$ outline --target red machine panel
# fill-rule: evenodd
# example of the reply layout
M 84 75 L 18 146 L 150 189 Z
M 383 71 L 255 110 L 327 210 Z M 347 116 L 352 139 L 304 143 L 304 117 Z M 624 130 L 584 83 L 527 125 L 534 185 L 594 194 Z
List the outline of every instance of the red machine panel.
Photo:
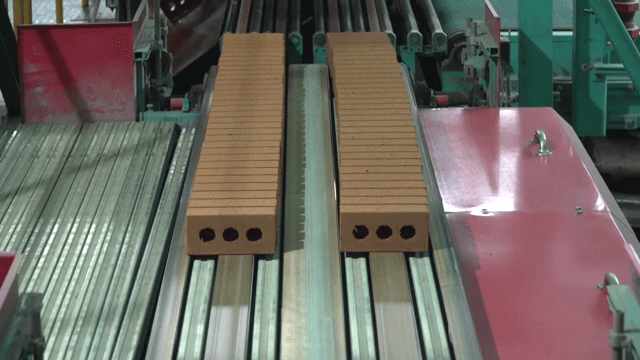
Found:
M 585 211 L 591 210 L 604 211 L 608 208 L 579 156 L 575 151 L 561 124 L 562 120 L 553 109 L 514 108 L 510 109 L 456 109 L 426 110 L 421 113 L 423 129 L 430 151 L 444 205 L 445 212 L 473 211 L 515 211 L 575 213 L 575 207 L 579 206 Z M 545 131 L 552 155 L 548 157 L 535 156 L 540 145 L 531 142 L 537 129 Z
M 452 239 L 479 341 L 485 359 L 603 359 L 612 357 L 607 335 L 612 326 L 612 319 L 605 296 L 597 286 L 607 272 L 615 272 L 622 283 L 630 284 L 631 262 L 624 237 L 620 232 L 607 206 L 562 127 L 562 120 L 552 109 L 446 109 L 422 111 L 421 118 L 424 132 L 441 192 Z M 536 156 L 539 145 L 530 141 L 537 129 L 545 130 L 552 156 Z
M 18 301 L 18 272 L 22 259 L 21 255 L 14 253 L 0 252 L 0 339 L 3 339 L 5 330 L 8 325 Z
M 111 23 L 107 24 L 41 25 L 20 26 L 18 30 L 20 67 L 21 72 L 23 118 L 25 123 L 131 121 L 135 119 L 133 43 L 133 34 L 132 23 Z

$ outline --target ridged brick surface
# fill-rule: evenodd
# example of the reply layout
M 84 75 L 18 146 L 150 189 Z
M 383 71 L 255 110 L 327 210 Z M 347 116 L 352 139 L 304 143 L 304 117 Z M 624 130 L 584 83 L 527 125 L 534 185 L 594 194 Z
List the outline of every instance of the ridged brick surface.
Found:
M 223 48 L 219 63 L 210 114 L 193 185 L 187 220 L 187 247 L 189 255 L 250 254 L 275 253 L 277 218 L 279 213 L 282 170 L 282 152 L 284 129 L 285 73 L 285 57 L 284 38 L 282 34 L 228 34 L 223 37 Z
M 396 53 L 385 33 L 331 33 L 327 35 L 328 59 L 336 103 L 340 193 L 339 205 L 341 241 L 341 250 L 353 252 L 408 252 L 428 250 L 429 210 L 421 158 L 417 142 L 415 127 L 400 66 L 397 61 Z

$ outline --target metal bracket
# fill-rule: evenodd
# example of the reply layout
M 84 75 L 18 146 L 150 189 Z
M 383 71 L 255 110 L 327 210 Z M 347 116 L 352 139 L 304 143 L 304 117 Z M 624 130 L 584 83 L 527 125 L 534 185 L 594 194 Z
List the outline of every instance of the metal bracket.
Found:
M 547 138 L 545 132 L 542 130 L 537 130 L 536 129 L 534 138 L 531 141 L 531 143 L 536 143 L 537 141 L 540 145 L 540 150 L 535 154 L 538 156 L 551 156 L 552 152 L 547 148 Z

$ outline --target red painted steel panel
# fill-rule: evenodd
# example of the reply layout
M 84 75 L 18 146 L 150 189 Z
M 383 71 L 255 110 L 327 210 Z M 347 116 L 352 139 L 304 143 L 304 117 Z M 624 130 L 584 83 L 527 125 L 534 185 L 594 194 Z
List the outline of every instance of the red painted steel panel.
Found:
M 615 272 L 622 284 L 630 284 L 630 261 L 626 252 L 624 241 L 608 212 L 593 212 L 580 215 L 518 212 L 489 214 L 485 216 L 460 213 L 447 215 L 467 297 L 469 301 L 484 359 L 606 359 L 611 357 L 611 349 L 608 343 L 608 333 L 612 326 L 612 318 L 605 296 L 597 287 L 606 272 Z
M 133 43 L 133 34 L 132 23 L 52 25 L 20 26 L 18 30 L 22 91 L 23 118 L 25 123 L 133 121 L 135 117 Z
M 519 210 L 562 213 L 574 213 L 577 205 L 586 210 L 609 210 L 579 156 L 575 151 L 561 124 L 562 120 L 553 109 L 539 108 L 509 109 L 448 109 L 426 110 L 421 112 L 422 125 L 442 196 L 445 212 L 472 211 L 512 211 Z M 539 157 L 535 155 L 540 146 L 530 142 L 538 128 L 545 131 L 553 155 L 549 157 Z
M 18 300 L 18 272 L 22 259 L 21 255 L 14 253 L 0 252 L 0 339 L 4 338 L 4 332 L 12 316 Z
M 458 109 L 426 110 L 421 113 L 422 125 L 442 197 L 461 274 L 484 358 L 489 359 L 603 359 L 612 356 L 607 335 L 612 326 L 612 319 L 605 296 L 597 287 L 606 272 L 615 272 L 622 283 L 630 284 L 631 259 L 626 242 L 601 195 L 562 127 L 562 119 L 551 109 L 521 109 Z M 549 157 L 536 157 L 537 145 L 530 142 L 536 129 L 545 130 L 553 154 Z M 582 206 L 583 214 L 576 212 L 575 206 Z

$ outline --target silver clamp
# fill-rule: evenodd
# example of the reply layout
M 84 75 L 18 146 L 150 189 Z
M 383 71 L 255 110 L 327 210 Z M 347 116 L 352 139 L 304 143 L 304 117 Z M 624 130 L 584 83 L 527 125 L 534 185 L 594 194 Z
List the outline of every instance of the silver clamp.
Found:
M 531 140 L 532 144 L 537 142 L 540 144 L 540 148 L 538 152 L 535 154 L 538 156 L 551 156 L 552 152 L 547 148 L 547 140 L 545 132 L 542 130 L 536 130 L 535 133 L 535 137 Z

